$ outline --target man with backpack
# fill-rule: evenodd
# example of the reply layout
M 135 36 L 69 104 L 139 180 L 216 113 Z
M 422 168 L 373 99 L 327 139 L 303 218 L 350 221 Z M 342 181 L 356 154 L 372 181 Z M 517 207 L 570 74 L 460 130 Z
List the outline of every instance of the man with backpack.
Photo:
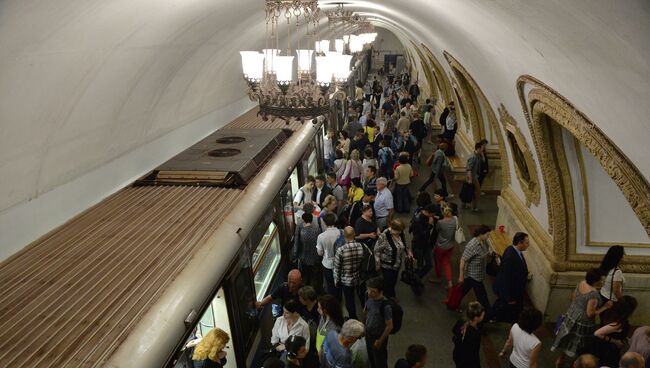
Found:
M 380 148 L 378 152 L 379 164 L 379 177 L 392 178 L 393 176 L 393 165 L 395 160 L 395 156 L 393 152 L 390 147 L 390 141 L 385 139 L 379 142 Z
M 371 367 L 374 368 L 387 368 L 388 364 L 387 347 L 389 334 L 397 332 L 401 326 L 401 320 L 404 313 L 394 301 L 386 298 L 383 293 L 383 280 L 380 276 L 367 280 L 367 289 L 368 299 L 365 305 L 365 311 L 367 312 L 366 323 L 366 344 Z
M 342 231 L 335 227 L 336 217 L 332 212 L 325 215 L 324 220 L 326 227 L 325 231 L 318 235 L 316 248 L 319 256 L 323 257 L 322 260 L 325 289 L 326 293 L 333 295 L 339 300 L 341 299 L 342 290 L 334 283 L 334 261 L 337 245 L 341 245 L 341 240 L 343 240 Z
M 355 293 L 363 305 L 364 299 L 364 291 L 360 286 L 362 285 L 361 270 L 364 253 L 363 245 L 355 240 L 355 233 L 353 227 L 349 226 L 344 229 L 345 243 L 336 250 L 333 273 L 334 283 L 337 287 L 342 288 L 345 299 L 345 303 L 348 314 L 351 319 L 357 319 L 355 299 Z

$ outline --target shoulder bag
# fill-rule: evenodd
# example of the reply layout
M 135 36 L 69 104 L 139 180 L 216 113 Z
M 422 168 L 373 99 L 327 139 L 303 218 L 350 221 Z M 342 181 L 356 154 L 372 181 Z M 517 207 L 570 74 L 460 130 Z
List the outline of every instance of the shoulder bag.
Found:
M 454 240 L 459 244 L 464 243 L 466 240 L 464 232 L 462 228 L 459 223 L 459 220 L 457 216 L 452 217 L 456 220 L 456 228 L 454 236 Z

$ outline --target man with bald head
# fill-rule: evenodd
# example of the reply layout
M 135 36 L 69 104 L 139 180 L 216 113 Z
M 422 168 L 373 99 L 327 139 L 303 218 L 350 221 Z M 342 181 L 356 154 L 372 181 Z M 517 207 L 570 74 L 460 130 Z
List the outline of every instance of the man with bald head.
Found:
M 638 353 L 634 352 L 626 352 L 621 358 L 619 362 L 619 368 L 645 368 L 645 361 L 642 355 Z
M 351 319 L 357 319 L 355 299 L 355 294 L 359 297 L 362 306 L 364 303 L 364 286 L 361 277 L 361 268 L 364 252 L 364 246 L 355 240 L 355 232 L 353 227 L 347 226 L 344 230 L 345 243 L 336 250 L 334 261 L 334 267 L 333 272 L 335 285 L 342 288 L 345 299 L 345 303 L 348 314 Z
M 573 368 L 598 368 L 599 366 L 599 362 L 598 358 L 593 355 L 589 354 L 585 354 L 581 355 L 574 361 Z
M 281 300 L 281 305 L 283 305 L 288 301 L 292 299 L 298 300 L 298 291 L 302 285 L 302 277 L 301 272 L 297 269 L 293 269 L 288 273 L 287 282 L 283 283 L 274 289 L 270 294 L 260 301 L 256 303 L 257 308 L 260 308 L 271 302 L 272 300 L 277 299 Z

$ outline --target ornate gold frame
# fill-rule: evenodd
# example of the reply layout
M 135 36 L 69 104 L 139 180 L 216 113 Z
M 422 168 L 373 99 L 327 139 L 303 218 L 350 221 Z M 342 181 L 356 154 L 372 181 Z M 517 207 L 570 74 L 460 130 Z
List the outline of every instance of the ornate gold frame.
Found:
M 523 153 L 525 162 L 530 176 L 530 180 L 525 179 L 519 166 L 515 161 L 513 152 L 513 161 L 517 178 L 525 195 L 526 201 L 526 206 L 530 207 L 531 203 L 539 205 L 541 196 L 540 191 L 540 185 L 537 173 L 537 167 L 530 148 L 515 119 L 509 113 L 502 103 L 498 109 L 501 122 L 505 130 L 511 132 L 514 137 L 520 151 Z M 511 146 L 511 150 L 515 149 Z
M 443 53 L 452 70 L 456 76 L 461 75 L 468 83 L 479 103 L 477 112 L 481 116 L 481 120 L 474 120 L 482 126 L 482 120 L 481 105 L 485 108 L 488 121 L 497 138 L 497 142 L 501 164 L 502 176 L 502 189 L 506 188 L 510 183 L 510 170 L 506 148 L 504 140 L 504 136 L 499 123 L 493 110 L 486 96 L 470 74 L 449 52 L 445 51 Z M 478 141 L 476 134 L 473 140 Z M 476 130 L 473 127 L 473 132 Z
M 599 128 L 565 98 L 551 88 L 532 76 L 524 75 L 517 79 L 517 90 L 538 155 L 548 204 L 550 230 L 553 240 L 554 267 L 555 271 L 582 270 L 598 265 L 602 255 L 576 254 L 576 228 L 575 221 L 576 211 L 569 169 L 566 161 L 560 127 L 567 129 L 595 157 L 618 186 L 639 218 L 646 231 L 650 236 L 650 186 L 647 181 L 630 161 L 607 137 Z M 629 256 L 623 266 L 626 271 L 650 273 L 650 256 Z M 530 87 L 528 94 L 524 92 L 526 86 Z M 551 123 L 547 119 L 551 119 L 558 124 Z

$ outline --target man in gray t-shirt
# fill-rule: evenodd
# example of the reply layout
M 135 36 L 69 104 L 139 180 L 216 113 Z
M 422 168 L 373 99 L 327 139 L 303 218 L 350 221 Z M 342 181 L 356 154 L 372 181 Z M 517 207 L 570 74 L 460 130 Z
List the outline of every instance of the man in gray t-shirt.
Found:
M 367 313 L 366 322 L 366 344 L 368 352 L 368 356 L 372 367 L 379 368 L 387 368 L 387 349 L 388 337 L 393 328 L 392 311 L 383 294 L 383 280 L 380 276 L 367 281 L 368 298 L 365 307 Z

